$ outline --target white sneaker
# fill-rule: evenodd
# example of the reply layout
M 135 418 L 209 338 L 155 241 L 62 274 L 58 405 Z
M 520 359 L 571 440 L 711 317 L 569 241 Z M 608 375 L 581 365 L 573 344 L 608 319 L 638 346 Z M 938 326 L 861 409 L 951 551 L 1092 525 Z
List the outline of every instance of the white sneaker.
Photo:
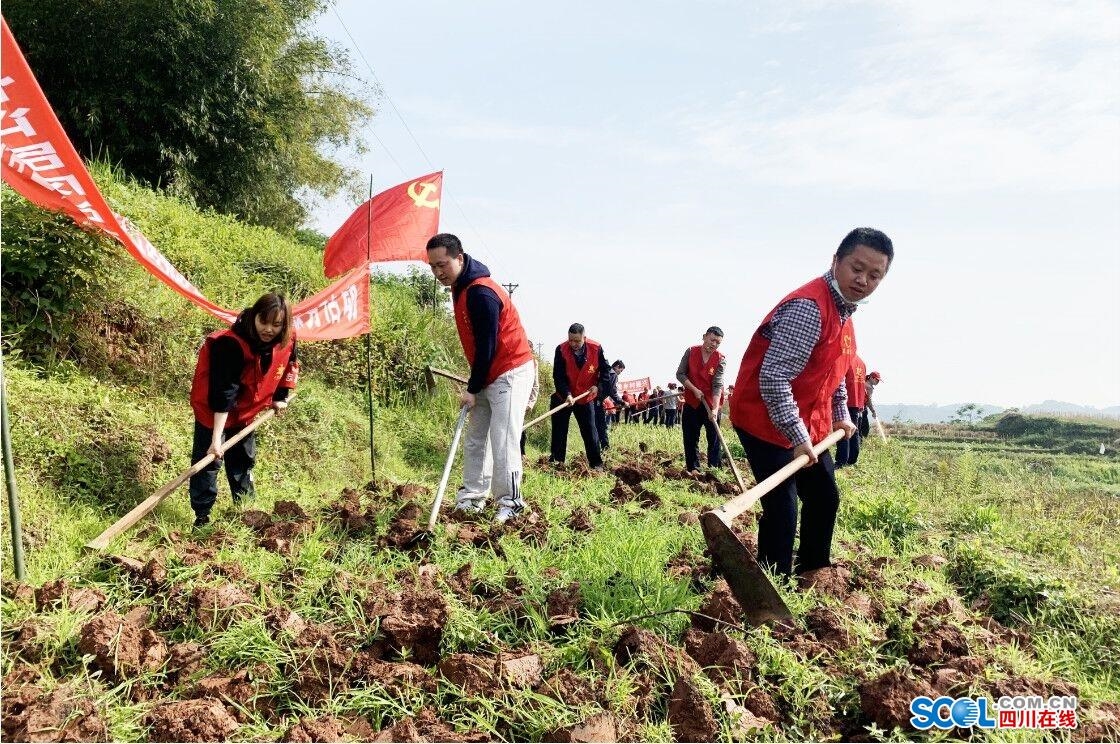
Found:
M 516 508 L 509 506 L 500 506 L 496 512 L 495 521 L 501 525 L 517 515 L 521 510 L 520 508 Z
M 476 514 L 483 511 L 483 503 L 470 499 L 457 500 L 454 510 L 469 514 Z

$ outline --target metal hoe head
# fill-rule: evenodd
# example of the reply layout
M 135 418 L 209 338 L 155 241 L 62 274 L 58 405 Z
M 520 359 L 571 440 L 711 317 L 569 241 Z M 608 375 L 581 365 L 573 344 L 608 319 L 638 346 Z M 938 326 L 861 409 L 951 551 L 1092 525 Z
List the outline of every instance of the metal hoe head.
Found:
M 732 592 L 740 604 L 749 623 L 756 626 L 768 623 L 780 624 L 794 621 L 792 614 L 771 582 L 768 576 L 745 546 L 716 511 L 710 511 L 701 515 L 701 524 L 707 545 L 717 567 L 725 577 Z

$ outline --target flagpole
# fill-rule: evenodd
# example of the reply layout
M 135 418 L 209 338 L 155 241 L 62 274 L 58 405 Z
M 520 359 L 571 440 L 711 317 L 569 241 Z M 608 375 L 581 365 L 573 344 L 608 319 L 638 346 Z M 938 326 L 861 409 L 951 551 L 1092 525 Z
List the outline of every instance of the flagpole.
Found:
M 369 415 L 369 441 L 371 468 L 371 482 L 376 481 L 376 469 L 374 443 L 374 408 L 372 388 L 372 345 L 374 290 L 372 271 L 370 274 L 370 328 L 366 338 L 367 386 L 367 399 Z M 371 261 L 372 204 L 373 190 L 373 175 L 371 172 L 369 186 L 369 201 L 367 201 L 367 268 Z

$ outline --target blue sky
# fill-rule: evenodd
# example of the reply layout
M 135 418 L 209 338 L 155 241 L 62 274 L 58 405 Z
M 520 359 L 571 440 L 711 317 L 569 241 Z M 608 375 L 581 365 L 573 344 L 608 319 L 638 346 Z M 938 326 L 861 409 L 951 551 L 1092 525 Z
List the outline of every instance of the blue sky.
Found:
M 446 171 L 441 229 L 459 234 L 469 252 L 488 264 L 498 281 L 519 283 L 514 297 L 533 341 L 553 349 L 575 320 L 633 375 L 668 382 L 683 351 L 711 324 L 723 326 L 732 377 L 753 330 L 779 297 L 827 268 L 836 245 L 851 227 L 869 225 L 885 230 L 896 243 L 897 260 L 875 296 L 855 315 L 861 356 L 884 376 L 882 402 L 1023 405 L 1051 397 L 1100 406 L 1120 404 L 1120 4 L 1090 1 L 1010 4 L 869 2 L 373 3 L 344 0 L 323 14 L 318 32 L 350 51 L 360 75 L 373 79 L 339 20 L 343 21 L 383 87 L 370 95 L 379 111 L 364 133 L 370 152 L 344 158 L 382 189 L 439 167 Z M 354 207 L 340 200 L 318 205 L 314 225 L 329 235 Z

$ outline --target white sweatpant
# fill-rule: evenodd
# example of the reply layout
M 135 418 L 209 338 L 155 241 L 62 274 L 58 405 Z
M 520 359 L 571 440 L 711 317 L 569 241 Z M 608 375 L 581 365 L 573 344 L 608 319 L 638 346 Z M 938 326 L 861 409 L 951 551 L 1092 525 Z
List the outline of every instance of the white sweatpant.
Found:
M 492 493 L 498 506 L 506 506 L 519 510 L 524 506 L 521 496 L 522 462 L 520 440 L 527 405 L 534 379 L 534 363 L 530 361 L 499 376 L 476 395 L 476 403 L 470 413 L 465 433 L 463 486 L 457 493 L 456 508 L 481 509 L 485 504 L 488 492 Z

